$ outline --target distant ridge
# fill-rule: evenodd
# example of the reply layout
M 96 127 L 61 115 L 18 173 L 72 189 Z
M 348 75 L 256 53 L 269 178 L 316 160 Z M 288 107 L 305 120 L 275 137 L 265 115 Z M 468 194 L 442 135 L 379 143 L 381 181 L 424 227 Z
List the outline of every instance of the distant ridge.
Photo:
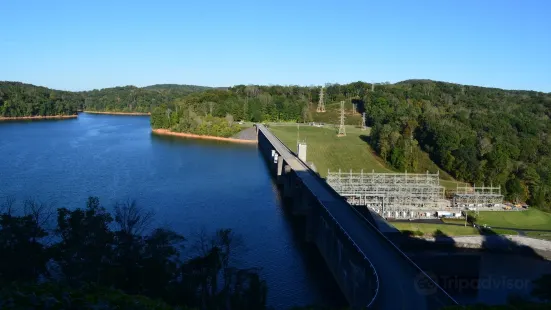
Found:
M 187 91 L 194 92 L 207 90 L 212 88 L 211 87 L 194 85 L 180 84 L 153 84 L 155 85 L 146 86 L 141 88 L 148 90 L 172 90 Z

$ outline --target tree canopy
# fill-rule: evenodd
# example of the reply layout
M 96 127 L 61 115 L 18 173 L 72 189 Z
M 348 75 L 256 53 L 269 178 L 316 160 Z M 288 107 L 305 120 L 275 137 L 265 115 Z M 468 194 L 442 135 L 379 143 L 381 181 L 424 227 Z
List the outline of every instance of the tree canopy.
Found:
M 232 265 L 232 257 L 239 239 L 228 229 L 220 229 L 213 235 L 201 235 L 189 249 L 185 250 L 186 238 L 170 229 L 150 227 L 153 214 L 132 202 L 115 204 L 113 213 L 108 212 L 96 197 L 89 197 L 85 208 L 60 208 L 52 215 L 47 205 L 26 200 L 23 210 L 15 210 L 13 199 L 0 203 L 0 294 L 0 308 L 58 308 L 68 304 L 75 308 L 93 308 L 99 301 L 109 309 L 167 309 L 178 306 L 200 309 L 264 309 L 266 304 L 266 285 L 255 268 L 243 269 Z M 139 304 L 132 306 L 133 300 Z
M 42 87 L 16 82 L 0 82 L 0 117 L 44 116 L 57 115 L 73 115 L 77 113 L 77 107 L 81 105 L 82 101 L 82 97 L 76 93 L 61 91 L 57 91 Z
M 152 127 L 210 135 L 231 136 L 240 129 L 233 122 L 240 120 L 256 122 L 274 121 L 285 122 L 338 122 L 339 101 L 345 100 L 348 106 L 346 120 L 348 124 L 359 124 L 361 113 L 366 112 L 367 125 L 372 127 L 369 143 L 386 162 L 397 170 L 420 171 L 420 161 L 428 155 L 440 168 L 459 180 L 471 183 L 500 185 L 509 200 L 548 208 L 551 204 L 551 94 L 532 91 L 505 90 L 423 80 L 410 80 L 392 84 L 388 83 L 374 84 L 356 82 L 344 85 L 325 84 L 326 113 L 317 113 L 316 108 L 321 86 L 282 86 L 238 85 L 226 88 L 207 88 L 198 86 L 163 84 L 140 88 L 133 86 L 118 87 L 74 93 L 57 91 L 16 82 L 0 82 L 0 116 L 46 115 L 75 113 L 77 108 L 100 111 L 151 112 Z

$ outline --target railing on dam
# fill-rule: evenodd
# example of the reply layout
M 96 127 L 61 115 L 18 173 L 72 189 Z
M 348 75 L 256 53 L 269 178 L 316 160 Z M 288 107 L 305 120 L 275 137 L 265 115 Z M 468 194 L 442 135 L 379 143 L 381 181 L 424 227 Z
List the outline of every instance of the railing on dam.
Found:
M 354 241 L 345 229 L 339 222 L 331 213 L 327 208 L 323 202 L 309 189 L 313 196 L 316 200 L 322 208 L 322 209 L 331 219 L 336 225 L 341 232 L 345 235 L 347 239 L 352 245 L 357 252 L 361 255 L 363 259 L 372 271 L 372 275 L 375 280 L 374 282 L 375 284 L 371 291 L 369 295 L 373 297 L 367 302 L 366 308 L 370 308 L 374 303 L 378 295 L 379 291 L 379 278 L 376 269 L 367 256 L 361 249 Z M 296 159 L 298 163 L 302 166 L 303 170 L 313 176 L 317 177 L 313 172 L 308 166 L 308 165 L 294 155 L 292 151 L 276 136 L 270 133 L 270 137 L 263 131 L 264 135 L 267 139 L 274 138 L 282 149 L 289 154 L 285 154 L 285 155 L 292 156 Z M 258 129 L 261 130 L 267 130 L 263 125 L 257 125 Z M 284 154 L 280 154 L 285 158 Z M 281 148 L 279 151 L 281 152 Z
M 304 187 L 319 204 L 321 208 L 334 223 L 353 246 L 356 252 L 360 254 L 373 272 L 376 284 L 368 294 L 374 294 L 366 306 L 372 306 L 377 299 L 377 305 L 390 309 L 438 309 L 444 306 L 457 305 L 458 303 L 429 276 L 392 242 L 372 223 L 352 208 L 327 184 L 304 163 L 299 159 L 274 135 L 264 125 L 256 125 L 259 132 L 259 148 L 265 150 L 264 155 L 268 157 L 270 152 L 275 149 L 291 169 L 296 171 Z M 423 291 L 423 287 L 418 287 L 419 281 L 432 285 L 429 291 Z M 266 140 L 262 146 L 261 136 Z M 365 252 L 370 254 L 369 259 Z

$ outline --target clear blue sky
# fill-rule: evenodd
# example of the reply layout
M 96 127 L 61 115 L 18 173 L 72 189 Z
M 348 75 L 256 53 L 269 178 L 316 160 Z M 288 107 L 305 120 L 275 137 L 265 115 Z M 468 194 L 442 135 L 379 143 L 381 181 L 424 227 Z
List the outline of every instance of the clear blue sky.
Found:
M 126 85 L 142 86 L 160 83 L 191 84 L 213 86 L 229 86 L 237 84 L 286 84 L 313 85 L 358 81 L 395 82 L 406 79 L 421 78 L 512 89 L 529 89 L 551 92 L 551 0 L 505 0 L 314 1 L 306 0 L 206 1 L 74 0 L 0 0 L 0 80 L 14 80 L 67 90 L 81 90 Z

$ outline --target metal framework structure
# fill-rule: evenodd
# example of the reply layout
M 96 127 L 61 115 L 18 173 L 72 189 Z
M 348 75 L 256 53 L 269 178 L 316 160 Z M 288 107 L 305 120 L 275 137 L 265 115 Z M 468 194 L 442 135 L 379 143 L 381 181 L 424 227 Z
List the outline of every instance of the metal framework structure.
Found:
M 463 208 L 476 207 L 477 209 L 483 207 L 498 207 L 503 204 L 503 196 L 500 187 L 488 186 L 477 187 L 461 186 L 458 185 L 456 191 L 453 196 L 453 206 Z
M 319 100 L 316 112 L 326 112 L 325 107 L 324 89 L 323 85 L 320 90 Z
M 342 136 L 346 136 L 345 119 L 345 101 L 341 101 L 340 103 L 341 107 L 340 124 L 339 131 L 337 136 L 341 137 Z
M 416 217 L 421 212 L 428 212 L 431 217 L 434 212 L 449 208 L 449 202 L 444 197 L 444 187 L 440 186 L 439 173 L 432 174 L 428 173 L 424 174 L 398 173 L 378 173 L 350 172 L 339 171 L 335 172 L 328 171 L 327 182 L 337 193 L 346 198 L 351 205 L 367 206 L 384 216 L 399 217 Z

